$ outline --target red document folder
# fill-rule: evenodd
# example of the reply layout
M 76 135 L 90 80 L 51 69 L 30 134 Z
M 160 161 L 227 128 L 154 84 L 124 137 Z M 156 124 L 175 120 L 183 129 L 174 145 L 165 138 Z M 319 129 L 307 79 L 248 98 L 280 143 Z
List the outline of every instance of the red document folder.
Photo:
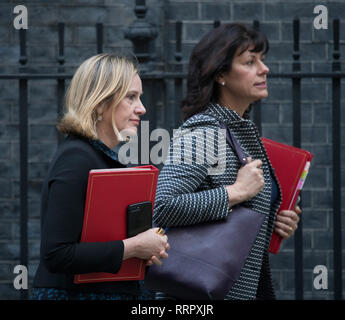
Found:
M 84 215 L 84 221 L 81 238 L 81 242 L 102 242 L 118 240 L 122 240 L 126 238 L 126 218 L 128 205 L 131 204 L 146 201 L 151 201 L 153 208 L 157 184 L 159 170 L 152 165 L 136 167 L 116 169 L 91 170 L 89 174 L 87 192 Z M 108 273 L 99 273 L 79 274 L 74 276 L 74 283 L 78 284 L 94 282 L 116 281 L 139 280 L 144 279 L 145 271 L 145 261 L 137 258 L 132 258 L 123 261 L 120 271 L 116 274 Z
M 282 202 L 280 207 L 278 210 L 278 215 L 281 210 L 293 210 L 295 206 L 299 193 L 302 188 L 308 172 L 313 155 L 309 152 L 305 150 L 280 143 L 264 138 L 262 138 L 263 143 L 271 163 L 274 169 L 282 191 Z M 279 235 L 273 232 L 270 244 L 269 251 L 274 254 L 278 253 L 282 239 Z

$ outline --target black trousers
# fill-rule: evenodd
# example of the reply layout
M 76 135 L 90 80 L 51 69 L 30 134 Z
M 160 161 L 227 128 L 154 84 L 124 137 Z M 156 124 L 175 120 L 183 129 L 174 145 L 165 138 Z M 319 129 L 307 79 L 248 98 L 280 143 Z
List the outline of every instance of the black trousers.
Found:
M 263 256 L 263 259 L 260 276 L 257 292 L 256 300 L 276 300 L 271 274 L 269 260 L 269 252 L 267 251 L 266 250 Z

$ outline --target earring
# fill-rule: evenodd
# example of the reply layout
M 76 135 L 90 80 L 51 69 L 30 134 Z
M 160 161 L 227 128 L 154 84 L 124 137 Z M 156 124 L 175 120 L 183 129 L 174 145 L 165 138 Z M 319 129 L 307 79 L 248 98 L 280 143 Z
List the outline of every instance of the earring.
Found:
M 103 117 L 102 119 L 102 115 L 98 115 L 97 120 L 98 121 L 102 121 Z
M 221 84 L 222 84 L 223 87 L 225 84 L 224 80 Z

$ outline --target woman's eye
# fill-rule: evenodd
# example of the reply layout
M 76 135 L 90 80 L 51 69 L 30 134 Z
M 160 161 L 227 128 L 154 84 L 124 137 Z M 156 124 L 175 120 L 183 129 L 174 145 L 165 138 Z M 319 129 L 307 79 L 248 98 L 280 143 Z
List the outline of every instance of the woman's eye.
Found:
M 128 97 L 132 102 L 135 98 L 135 95 L 129 95 Z
M 247 62 L 248 65 L 252 65 L 254 61 L 252 60 Z

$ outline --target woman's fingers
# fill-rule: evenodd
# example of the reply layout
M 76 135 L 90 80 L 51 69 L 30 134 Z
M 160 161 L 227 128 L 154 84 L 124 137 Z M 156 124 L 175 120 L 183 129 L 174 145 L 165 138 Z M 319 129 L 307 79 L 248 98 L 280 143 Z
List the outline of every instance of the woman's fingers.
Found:
M 295 211 L 289 210 L 281 210 L 277 216 L 277 220 L 288 221 L 288 220 L 292 220 L 298 222 L 300 219 L 298 215 Z
M 150 266 L 154 263 L 153 262 L 150 258 L 148 261 L 147 259 L 146 266 Z
M 301 208 L 297 205 L 295 207 L 295 211 L 297 214 L 301 214 L 302 212 Z
M 162 250 L 160 253 L 160 257 L 161 259 L 165 259 L 168 258 L 168 255 L 165 250 Z
M 288 230 L 290 226 L 291 227 L 294 229 L 296 229 L 298 224 L 298 221 L 296 220 L 294 220 L 289 217 L 279 217 L 279 220 L 278 218 L 277 216 L 276 223 L 280 223 L 286 225 Z
M 296 211 L 288 210 L 284 210 L 280 212 L 277 216 L 277 218 L 275 224 L 275 232 L 281 236 L 282 238 L 286 239 L 292 236 L 298 227 L 298 223 L 300 219 L 298 215 L 299 210 L 301 212 L 300 208 L 296 205 Z
M 164 259 L 168 258 L 168 255 L 165 250 L 162 250 L 159 255 L 159 258 L 155 256 L 153 256 L 146 262 L 146 266 L 151 266 L 152 264 L 161 265 L 162 263 L 163 262 L 159 259 Z M 169 246 L 170 249 L 170 246 L 168 244 L 166 245 Z
M 277 227 L 275 227 L 274 231 L 280 236 L 284 239 L 286 239 L 290 237 L 289 233 L 288 233 L 282 229 Z
M 283 223 L 277 221 L 275 225 L 275 227 L 280 229 L 290 235 L 292 235 L 297 228 L 297 225 L 291 225 Z
M 161 265 L 162 263 L 163 262 L 159 260 L 161 259 L 159 259 L 155 256 L 152 256 L 150 260 L 152 260 L 153 263 L 157 265 Z

